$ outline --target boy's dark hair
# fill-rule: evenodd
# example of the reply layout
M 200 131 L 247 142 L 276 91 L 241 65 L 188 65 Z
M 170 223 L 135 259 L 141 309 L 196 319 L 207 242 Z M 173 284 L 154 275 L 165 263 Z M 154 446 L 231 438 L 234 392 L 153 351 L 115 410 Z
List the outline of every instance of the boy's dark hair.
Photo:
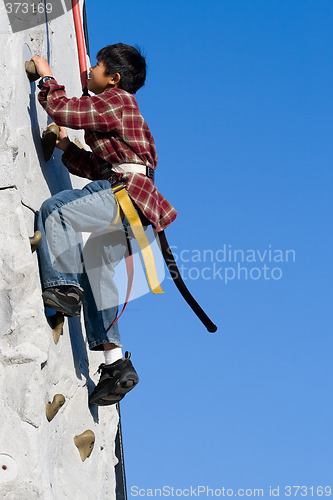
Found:
M 97 55 L 97 60 L 104 63 L 106 70 L 106 74 L 120 73 L 120 78 L 119 88 L 133 94 L 144 85 L 146 76 L 146 63 L 145 59 L 137 49 L 131 46 L 121 43 L 107 46 L 99 51 Z

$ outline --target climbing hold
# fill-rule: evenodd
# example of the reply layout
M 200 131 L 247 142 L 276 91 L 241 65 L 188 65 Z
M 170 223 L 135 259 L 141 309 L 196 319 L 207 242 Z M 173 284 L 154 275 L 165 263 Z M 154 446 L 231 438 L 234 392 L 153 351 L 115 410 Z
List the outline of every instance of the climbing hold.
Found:
M 25 68 L 29 81 L 32 82 L 36 81 L 40 76 L 37 71 L 36 68 L 35 63 L 31 60 L 25 62 Z
M 50 403 L 46 404 L 46 415 L 47 419 L 49 422 L 53 419 L 65 402 L 65 397 L 61 394 L 56 394 L 53 399 L 52 403 Z
M 0 454 L 0 483 L 4 483 L 9 482 L 14 480 L 18 474 L 18 467 L 15 460 L 10 456 L 6 454 Z
M 81 149 L 85 149 L 80 140 L 76 137 L 74 139 L 74 144 L 80 148 Z
M 60 312 L 54 312 L 56 313 L 51 316 L 47 316 L 47 319 L 49 324 L 53 331 L 53 335 L 54 343 L 58 344 L 61 333 L 63 328 L 64 322 L 64 315 Z
M 39 231 L 35 231 L 33 236 L 29 238 L 31 247 L 32 254 L 37 249 L 39 245 L 42 238 L 42 233 Z
M 93 431 L 89 430 L 86 431 L 79 435 L 74 437 L 74 442 L 79 451 L 82 461 L 85 461 L 91 454 L 94 446 L 95 440 L 95 436 Z
M 47 127 L 47 128 L 44 133 L 42 139 L 42 144 L 44 155 L 44 157 L 45 161 L 49 161 L 51 158 L 60 132 L 59 128 L 56 124 L 52 124 Z

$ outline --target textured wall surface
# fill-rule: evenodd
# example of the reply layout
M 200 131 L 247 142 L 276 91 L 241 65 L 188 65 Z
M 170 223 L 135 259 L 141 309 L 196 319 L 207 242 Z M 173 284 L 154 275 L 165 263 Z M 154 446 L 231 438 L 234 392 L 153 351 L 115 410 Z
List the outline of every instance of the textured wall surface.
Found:
M 71 177 L 61 162 L 61 152 L 57 151 L 48 163 L 44 162 L 40 139 L 41 134 L 48 122 L 48 117 L 37 101 L 37 88 L 35 83 L 30 83 L 25 75 L 24 62 L 35 54 L 47 56 L 57 81 L 65 85 L 68 97 L 81 95 L 79 72 L 74 25 L 71 11 L 56 19 L 13 34 L 3 3 L 0 3 L 0 44 L 1 50 L 0 93 L 0 156 L 1 160 L 0 179 L 0 455 L 0 496 L 1 500 L 70 499 L 90 500 L 115 498 L 114 466 L 116 462 L 114 443 L 118 420 L 116 407 L 90 409 L 88 405 L 88 391 L 98 379 L 96 372 L 99 364 L 103 361 L 101 353 L 88 353 L 82 319 L 76 318 L 66 319 L 63 332 L 58 343 L 54 342 L 51 328 L 44 315 L 36 253 L 31 253 L 29 239 L 34 230 L 34 213 L 21 202 L 35 209 L 51 194 L 73 187 L 83 187 L 85 180 Z M 82 461 L 73 438 L 89 429 L 95 433 L 95 444 L 90 457 Z M 62 394 L 66 401 L 52 421 L 46 420 L 45 405 L 52 400 L 55 394 Z M 68 131 L 72 141 L 76 137 L 83 143 L 82 132 Z

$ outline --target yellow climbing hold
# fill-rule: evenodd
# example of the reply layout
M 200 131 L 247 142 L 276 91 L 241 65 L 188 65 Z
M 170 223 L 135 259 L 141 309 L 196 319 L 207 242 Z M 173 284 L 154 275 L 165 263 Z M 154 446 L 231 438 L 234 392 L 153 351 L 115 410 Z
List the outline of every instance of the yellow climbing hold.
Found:
M 59 127 L 54 123 L 51 123 L 44 132 L 44 134 L 41 140 L 42 142 L 42 146 L 44 154 L 44 157 L 45 161 L 49 161 L 51 159 L 58 137 L 59 137 L 60 131 Z
M 65 397 L 61 394 L 56 394 L 53 399 L 52 403 L 50 403 L 46 404 L 46 415 L 47 419 L 49 422 L 53 419 L 65 402 Z
M 94 446 L 95 440 L 95 436 L 94 432 L 90 430 L 86 430 L 86 431 L 79 435 L 74 437 L 74 442 L 79 451 L 80 455 L 82 461 L 85 461 L 91 454 Z
M 75 146 L 76 145 L 81 149 L 85 149 L 80 140 L 76 137 L 74 139 Z
M 36 68 L 35 63 L 31 60 L 25 62 L 25 68 L 28 78 L 30 82 L 33 82 L 40 78 L 40 76 L 37 71 Z
M 42 237 L 42 233 L 39 231 L 35 231 L 33 236 L 29 238 L 31 247 L 32 254 L 37 249 L 41 241 Z

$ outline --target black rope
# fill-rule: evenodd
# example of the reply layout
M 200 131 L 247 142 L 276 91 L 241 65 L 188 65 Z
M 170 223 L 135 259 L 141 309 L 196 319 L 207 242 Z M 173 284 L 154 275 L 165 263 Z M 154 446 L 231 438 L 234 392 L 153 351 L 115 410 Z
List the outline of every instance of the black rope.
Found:
M 37 211 L 33 209 L 33 208 L 26 204 L 21 200 L 21 204 L 27 208 L 30 209 L 35 215 L 37 212 Z
M 86 8 L 86 4 L 84 1 L 83 10 L 83 24 L 84 36 L 85 40 L 86 52 L 90 59 L 90 52 L 89 41 L 88 30 L 87 17 Z
M 197 316 L 206 327 L 209 333 L 213 333 L 217 331 L 217 326 L 213 323 L 194 298 L 189 291 L 186 286 L 181 276 L 180 272 L 178 268 L 171 250 L 167 241 L 164 231 L 162 231 L 157 233 L 160 241 L 162 253 L 173 281 L 183 297 L 192 309 Z
M 119 417 L 118 427 L 115 442 L 115 454 L 118 460 L 116 467 L 115 465 L 116 488 L 116 500 L 127 500 L 127 491 L 126 482 L 125 467 L 123 447 L 121 422 L 120 407 L 119 403 L 116 405 Z

